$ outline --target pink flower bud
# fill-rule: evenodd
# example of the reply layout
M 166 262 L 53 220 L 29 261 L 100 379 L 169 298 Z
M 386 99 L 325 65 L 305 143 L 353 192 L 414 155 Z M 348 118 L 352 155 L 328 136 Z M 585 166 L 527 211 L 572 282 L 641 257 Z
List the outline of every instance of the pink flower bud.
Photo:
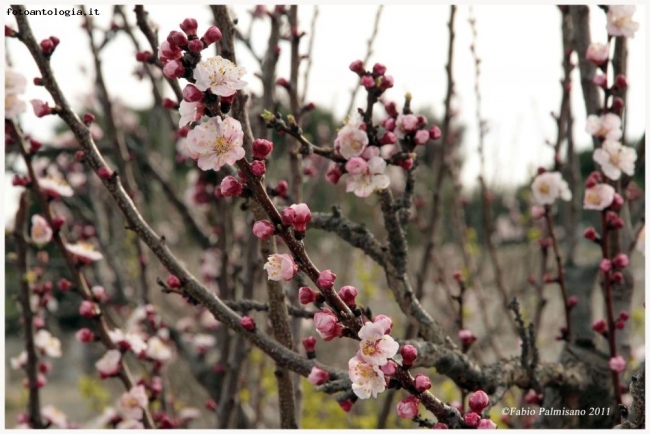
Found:
M 477 337 L 475 336 L 471 330 L 463 329 L 458 332 L 459 339 L 464 347 L 468 347 L 477 340 Z
M 254 319 L 248 316 L 243 316 L 240 321 L 240 325 L 245 329 L 248 331 L 252 332 L 254 331 L 256 327 Z
M 203 42 L 197 39 L 188 42 L 187 46 L 189 51 L 193 53 L 200 53 L 204 48 Z
M 595 85 L 600 87 L 604 89 L 607 87 L 607 76 L 603 74 L 598 74 L 600 75 L 595 75 L 592 81 Z
M 575 307 L 578 303 L 579 300 L 577 296 L 570 296 L 568 299 L 568 307 L 571 308 Z
M 396 124 L 395 118 L 391 118 L 393 117 L 386 119 L 384 122 L 384 128 L 388 131 L 394 131 Z
M 365 173 L 368 168 L 367 162 L 363 158 L 359 157 L 354 157 L 347 161 L 345 165 L 347 172 L 353 175 L 361 175 Z
M 171 44 L 173 44 L 179 47 L 183 47 L 187 45 L 188 41 L 188 39 L 186 35 L 180 32 L 176 31 L 171 31 L 167 37 L 167 41 Z
M 430 139 L 430 135 L 429 131 L 425 130 L 418 130 L 415 134 L 414 138 L 414 142 L 418 145 L 423 145 L 427 143 Z
M 609 57 L 609 44 L 596 43 L 592 43 L 587 47 L 586 58 L 597 66 L 601 65 L 607 61 Z
M 45 102 L 41 100 L 35 99 L 34 99 L 29 102 L 32 104 L 34 113 L 39 118 L 43 117 L 52 113 L 52 108 Z
M 266 170 L 265 164 L 264 161 L 257 160 L 252 162 L 250 166 L 251 170 L 252 173 L 257 177 L 261 177 L 265 174 Z
M 217 409 L 217 403 L 212 399 L 210 399 L 205 402 L 205 407 L 207 410 L 214 411 Z
M 347 413 L 350 412 L 351 408 L 352 408 L 353 404 L 352 400 L 348 399 L 338 402 L 339 405 L 342 410 Z
M 601 319 L 592 323 L 592 330 L 600 334 L 602 334 L 607 330 L 607 326 L 605 320 Z
M 83 123 L 88 126 L 88 125 L 92 124 L 95 120 L 95 116 L 91 113 L 85 113 L 83 116 Z
M 472 411 L 479 414 L 488 406 L 490 402 L 487 394 L 483 390 L 479 390 L 472 394 L 472 395 L 469 399 L 469 406 Z
M 276 80 L 276 85 L 284 88 L 288 90 L 289 88 L 290 90 L 290 84 L 286 79 L 281 77 Z
M 243 187 L 241 183 L 236 179 L 232 176 L 229 175 L 224 178 L 220 184 L 221 194 L 225 197 L 235 196 L 239 196 L 243 191 Z
M 57 284 L 58 289 L 63 292 L 66 292 L 70 290 L 72 286 L 72 283 L 68 280 L 64 278 L 63 278 L 59 280 Z
M 43 81 L 41 77 L 35 77 L 33 80 L 34 85 L 37 86 L 43 86 Z
M 180 48 L 174 44 L 170 43 L 169 41 L 165 40 L 160 44 L 159 51 L 159 57 L 162 63 L 166 63 L 171 60 L 178 59 L 182 58 L 182 52 Z
M 620 312 L 619 317 L 620 320 L 627 321 L 630 317 L 630 315 L 628 311 L 623 310 L 623 311 Z
M 181 30 L 186 33 L 187 36 L 191 36 L 196 35 L 196 33 L 198 26 L 197 20 L 196 20 L 192 18 L 187 18 L 183 20 L 183 21 L 180 25 Z
M 361 60 L 355 60 L 349 65 L 349 69 L 353 72 L 354 72 L 360 76 L 364 75 L 366 71 L 365 70 L 363 63 Z
M 324 289 L 328 289 L 333 287 L 336 276 L 331 270 L 323 270 L 319 275 L 318 280 L 317 278 L 317 283 L 319 287 Z
M 55 46 L 52 40 L 50 39 L 45 39 L 40 42 L 40 46 L 42 51 L 46 56 L 51 54 L 54 50 Z
M 311 221 L 312 216 L 309 207 L 304 203 L 291 205 L 290 207 L 294 212 L 292 223 L 295 231 L 300 232 L 306 231 L 306 224 Z
M 352 308 L 356 307 L 356 297 L 358 294 L 358 289 L 353 286 L 343 286 L 338 293 L 339 297 L 343 300 L 345 304 Z
M 99 311 L 97 307 L 93 302 L 87 300 L 83 300 L 80 305 L 79 312 L 82 317 L 89 318 L 93 318 L 98 315 Z
M 183 90 L 183 99 L 188 102 L 198 102 L 202 101 L 204 97 L 204 93 L 197 88 L 197 87 L 192 84 L 188 84 Z
M 492 421 L 489 419 L 484 419 L 480 420 L 477 426 L 477 429 L 497 429 L 497 425 Z
M 594 227 L 587 227 L 583 233 L 584 238 L 585 238 L 591 241 L 596 241 L 599 239 L 599 235 L 596 231 Z
M 405 368 L 411 366 L 417 357 L 417 350 L 414 346 L 407 344 L 402 347 L 400 351 L 402 358 L 402 364 Z
M 373 67 L 373 68 L 372 72 L 374 76 L 380 76 L 384 75 L 387 69 L 384 65 L 380 63 L 376 63 Z
M 382 366 L 380 368 L 384 375 L 388 376 L 392 376 L 396 373 L 398 365 L 393 361 L 392 360 L 388 360 L 388 362 Z
M 303 339 L 302 338 L 302 343 L 307 353 L 314 353 L 315 351 L 316 344 L 316 340 L 314 336 L 310 336 Z
M 171 60 L 165 64 L 163 70 L 163 74 L 167 77 L 171 79 L 180 78 L 185 75 L 185 68 L 181 62 L 177 60 Z
M 260 239 L 265 240 L 274 235 L 275 229 L 273 225 L 270 221 L 266 220 L 261 220 L 254 223 L 253 228 L 253 232 L 256 237 Z
M 314 302 L 319 294 L 319 293 L 306 286 L 302 286 L 304 287 L 299 288 L 299 300 L 301 304 L 308 304 Z
M 111 171 L 108 168 L 104 167 L 100 167 L 97 172 L 99 177 L 102 179 L 107 179 L 105 180 L 111 179 L 112 175 Z
M 542 207 L 537 205 L 533 205 L 531 208 L 531 214 L 532 218 L 536 220 L 540 219 L 544 217 L 546 213 L 545 209 Z
M 164 98 L 162 102 L 162 106 L 165 108 L 170 109 L 178 109 L 178 103 L 168 98 Z
M 373 318 L 373 323 L 375 323 L 382 322 L 385 326 L 384 334 L 390 334 L 391 332 L 392 327 L 393 323 L 391 318 L 385 315 L 381 314 L 378 315 Z
M 414 160 L 411 158 L 407 158 L 398 162 L 398 165 L 402 168 L 407 171 L 411 170 L 414 164 Z
M 78 341 L 82 343 L 89 343 L 94 341 L 95 340 L 95 336 L 93 332 L 89 329 L 87 328 L 82 328 L 75 333 L 75 336 Z
M 338 323 L 338 319 L 334 313 L 327 308 L 314 314 L 314 323 L 319 336 L 326 341 L 329 341 L 342 335 L 343 327 L 342 325 Z
M 625 328 L 625 321 L 620 320 L 620 319 L 615 322 L 615 328 L 619 330 L 621 330 Z
M 104 287 L 102 286 L 96 285 L 98 286 L 92 286 L 91 291 L 95 300 L 99 303 L 109 302 L 110 298 L 111 298 Z
M 539 394 L 534 390 L 531 389 L 524 397 L 524 401 L 528 404 L 541 404 L 543 401 L 543 394 Z
M 617 356 L 610 359 L 608 364 L 610 369 L 615 372 L 619 373 L 624 371 L 625 369 L 626 363 L 624 359 L 620 356 Z
M 329 373 L 316 366 L 314 366 L 311 371 L 307 379 L 311 383 L 315 385 L 320 385 L 325 383 L 329 381 L 330 377 Z
M 624 201 L 623 197 L 619 194 L 615 192 L 614 197 L 614 198 L 609 208 L 613 210 L 619 210 L 622 206 L 624 202 Z
M 138 62 L 142 62 L 146 63 L 150 62 L 153 56 L 152 52 L 146 51 L 140 51 L 136 52 L 136 59 Z
M 620 97 L 617 96 L 613 98 L 611 108 L 612 106 L 612 110 L 617 111 L 618 111 L 624 108 L 625 107 L 625 103 L 623 99 Z
M 30 138 L 29 140 L 30 146 L 30 151 L 32 154 L 37 153 L 40 148 L 42 147 L 42 143 L 36 140 Z
M 464 419 L 467 426 L 471 428 L 475 428 L 478 426 L 480 419 L 480 415 L 474 412 L 470 412 L 470 413 L 465 414 Z
M 327 181 L 334 185 L 338 184 L 339 181 L 342 175 L 342 173 L 337 164 L 333 164 L 335 165 L 330 166 L 327 171 L 325 176 Z
M 612 264 L 610 260 L 606 259 L 602 259 L 600 262 L 599 266 L 600 270 L 604 273 L 609 272 L 612 268 Z
M 219 28 L 215 26 L 212 26 L 208 28 L 203 37 L 203 39 L 208 46 L 212 44 L 213 43 L 220 41 L 222 37 L 222 34 Z
M 394 86 L 394 80 L 392 76 L 388 75 L 381 76 L 381 80 L 379 86 L 380 91 L 384 91 Z
M 361 78 L 360 84 L 365 87 L 369 89 L 375 86 L 375 81 L 371 76 L 365 75 Z
M 628 86 L 628 82 L 626 76 L 622 74 L 617 74 L 614 80 L 614 84 L 617 89 L 625 90 Z
M 434 425 L 433 429 L 449 429 L 447 425 L 443 423 L 439 422 L 438 422 Z
M 629 259 L 627 255 L 623 253 L 620 253 L 614 257 L 612 261 L 613 266 L 620 269 L 625 268 L 629 265 Z
M 416 375 L 414 383 L 415 383 L 415 387 L 418 392 L 423 392 L 430 389 L 431 387 L 431 382 L 429 378 L 425 375 L 420 374 Z
M 255 159 L 264 160 L 269 156 L 272 151 L 274 147 L 272 142 L 267 140 L 261 139 L 257 139 L 253 141 L 252 148 L 253 156 Z
M 283 180 L 280 180 L 275 188 L 276 194 L 280 197 L 285 198 L 288 191 L 288 185 L 287 181 Z
M 390 131 L 386 131 L 382 136 L 380 139 L 380 143 L 383 145 L 387 145 L 394 144 L 397 142 L 397 138 L 395 134 L 394 133 Z M 428 141 L 428 136 L 427 139 Z
M 50 372 L 52 368 L 52 366 L 50 362 L 45 361 L 43 362 L 39 362 L 38 367 L 38 371 L 43 374 L 46 374 Z
M 5 37 L 15 37 L 16 33 L 17 32 L 9 27 L 10 26 L 5 25 Z
M 177 276 L 173 275 L 169 275 L 167 279 L 167 285 L 172 288 L 180 288 L 181 286 L 181 282 L 180 280 Z
M 399 417 L 407 419 L 412 419 L 418 414 L 419 410 L 419 405 L 420 401 L 416 396 L 412 395 L 404 399 L 397 404 L 397 413 Z

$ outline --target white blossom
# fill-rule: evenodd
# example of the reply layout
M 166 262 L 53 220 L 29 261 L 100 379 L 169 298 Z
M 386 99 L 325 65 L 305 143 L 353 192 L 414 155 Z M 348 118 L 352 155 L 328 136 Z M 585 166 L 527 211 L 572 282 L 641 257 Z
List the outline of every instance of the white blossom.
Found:
M 602 147 L 595 150 L 593 156 L 594 161 L 601 165 L 601 168 L 606 176 L 612 180 L 619 180 L 622 172 L 629 176 L 633 176 L 635 167 L 635 163 L 637 156 L 636 150 L 632 147 L 624 146 L 618 141 L 604 140 Z
M 211 90 L 213 94 L 223 96 L 232 96 L 237 90 L 243 89 L 248 83 L 239 79 L 246 73 L 245 67 L 237 67 L 234 63 L 220 56 L 215 56 L 200 62 L 194 70 L 193 76 L 196 81 L 195 86 L 202 91 Z

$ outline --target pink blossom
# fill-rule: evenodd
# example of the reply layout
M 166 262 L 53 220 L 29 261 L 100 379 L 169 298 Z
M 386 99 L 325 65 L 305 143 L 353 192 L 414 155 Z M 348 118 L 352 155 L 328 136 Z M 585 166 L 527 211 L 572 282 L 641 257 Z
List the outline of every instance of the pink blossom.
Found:
M 367 170 L 367 162 L 363 158 L 357 157 L 353 157 L 346 162 L 345 167 L 347 172 L 352 175 L 360 175 L 364 174 Z
M 34 112 L 35 115 L 40 118 L 50 114 L 52 113 L 52 109 L 53 108 L 49 107 L 48 103 L 41 100 L 35 99 L 34 99 L 29 102 L 32 104 Z
M 358 197 L 369 197 L 374 191 L 386 189 L 390 183 L 390 179 L 384 173 L 386 167 L 386 163 L 381 157 L 377 156 L 370 159 L 367 164 L 367 170 L 361 174 L 350 174 L 346 182 L 346 192 L 353 192 Z
M 291 205 L 289 208 L 293 210 L 293 214 L 291 219 L 291 223 L 293 226 L 295 231 L 303 232 L 306 231 L 306 224 L 311 221 L 312 216 L 309 207 L 304 203 Z
M 583 205 L 584 209 L 599 210 L 603 210 L 609 207 L 614 200 L 615 192 L 615 188 L 607 184 L 601 183 L 585 190 L 585 196 Z
M 469 406 L 473 412 L 480 414 L 490 403 L 488 395 L 484 391 L 480 390 L 473 393 L 469 400 Z
M 469 427 L 474 428 L 478 426 L 480 419 L 480 415 L 474 412 L 470 412 L 465 414 L 464 418 L 466 423 Z
M 57 199 L 61 197 L 71 197 L 74 193 L 72 189 L 68 183 L 62 179 L 49 176 L 47 177 L 38 179 L 38 185 L 41 190 L 47 195 L 53 198 Z
M 379 323 L 383 325 L 384 327 L 384 333 L 386 334 L 390 334 L 392 327 L 393 323 L 391 318 L 385 315 L 381 314 L 380 314 L 376 316 L 375 316 L 373 320 L 374 323 Z
M 635 33 L 639 28 L 639 23 L 632 20 L 632 16 L 637 8 L 632 5 L 609 5 L 607 15 L 607 31 L 610 36 L 621 36 L 629 38 L 633 38 Z
M 619 373 L 624 371 L 626 366 L 626 362 L 621 356 L 617 356 L 610 359 L 608 365 L 611 370 Z
M 120 363 L 121 361 L 121 352 L 118 350 L 109 350 L 102 358 L 97 361 L 95 365 L 101 378 L 106 378 L 114 376 L 120 371 L 121 367 Z
M 165 40 L 160 44 L 158 51 L 158 56 L 162 63 L 164 64 L 172 60 L 176 60 L 182 58 L 182 50 L 174 44 L 171 44 L 169 41 Z
M 188 133 L 188 150 L 198 157 L 198 166 L 203 170 L 218 170 L 226 164 L 233 164 L 244 157 L 245 153 L 243 147 L 243 133 L 240 122 L 229 116 L 223 122 L 219 116 L 211 118 L 198 126 Z
M 34 243 L 40 246 L 48 243 L 52 238 L 53 232 L 46 220 L 41 216 L 35 213 L 32 217 L 31 239 Z
M 356 396 L 361 399 L 366 399 L 371 396 L 376 398 L 378 394 L 384 391 L 386 387 L 385 381 L 383 373 L 377 365 L 369 363 L 357 355 L 349 360 L 348 367 L 349 378 L 352 382 L 352 389 Z
M 559 198 L 566 201 L 571 200 L 572 194 L 568 187 L 567 183 L 559 172 L 546 172 L 537 176 L 532 183 L 531 187 L 534 198 L 539 205 L 551 205 Z
M 637 158 L 636 150 L 632 147 L 624 146 L 619 142 L 610 140 L 604 140 L 602 147 L 595 150 L 593 156 L 594 161 L 600 165 L 605 175 L 612 180 L 619 180 L 622 172 L 630 176 L 634 176 L 635 162 Z
M 179 103 L 179 112 L 181 116 L 179 122 L 179 127 L 183 127 L 193 122 L 198 122 L 204 115 L 205 105 L 200 101 L 192 102 L 188 102 L 184 100 Z M 191 151 L 188 152 L 190 158 L 196 159 L 199 157 Z M 187 147 L 187 143 L 185 146 Z
M 387 363 L 388 359 L 393 357 L 397 352 L 399 348 L 399 344 L 389 335 L 384 334 L 385 325 L 382 320 L 377 322 L 366 322 L 364 326 L 359 330 L 358 335 L 361 340 L 359 347 L 361 355 L 367 362 L 379 365 L 383 365 Z
M 600 138 L 615 141 L 620 140 L 622 136 L 621 123 L 620 117 L 614 113 L 608 113 L 601 116 L 591 114 L 587 117 L 586 126 L 586 132 L 591 135 Z
M 321 272 L 318 277 L 317 282 L 318 287 L 325 289 L 332 288 L 334 283 L 336 279 L 336 274 L 328 269 Z
M 268 280 L 280 281 L 281 280 L 289 281 L 298 273 L 298 265 L 294 263 L 293 257 L 289 254 L 274 254 L 269 256 L 264 268 L 268 274 Z
M 124 351 L 132 351 L 134 354 L 139 355 L 147 349 L 147 344 L 138 333 L 130 332 L 124 334 L 121 329 L 109 330 L 108 334 L 111 341 Z
M 164 65 L 163 69 L 163 73 L 167 78 L 171 79 L 182 78 L 185 74 L 185 68 L 180 60 L 170 60 Z
M 416 396 L 412 395 L 404 399 L 397 404 L 397 413 L 399 417 L 407 419 L 411 419 L 415 417 L 419 412 L 419 407 L 420 401 Z
M 24 76 L 11 68 L 5 68 L 5 119 L 12 119 L 26 111 L 26 106 L 24 102 L 19 99 L 19 94 L 25 93 L 26 80 Z
M 55 428 L 67 428 L 68 424 L 66 415 L 60 410 L 52 405 L 48 405 L 48 406 L 41 408 L 41 417 L 48 422 Z
M 89 263 L 95 261 L 101 260 L 104 256 L 102 254 L 94 249 L 93 245 L 84 242 L 80 242 L 75 244 L 66 244 L 65 246 L 68 252 L 72 254 L 79 262 L 85 263 Z
M 333 145 L 345 159 L 349 159 L 361 155 L 369 142 L 367 134 L 362 128 L 363 122 L 360 116 L 360 114 L 355 112 L 350 116 L 345 125 L 338 133 Z
M 480 420 L 477 426 L 477 429 L 497 429 L 497 425 L 489 419 L 483 419 L 481 420 Z
M 586 58 L 597 66 L 602 64 L 609 59 L 609 44 L 595 43 L 591 43 L 588 47 L 586 54 Z
M 315 385 L 320 385 L 328 382 L 330 377 L 328 372 L 323 370 L 317 366 L 314 366 L 311 371 L 308 377 L 309 382 Z
M 326 341 L 329 341 L 342 335 L 343 327 L 338 321 L 336 316 L 330 309 L 326 308 L 321 311 L 315 313 L 314 320 L 315 327 L 320 337 Z
M 260 239 L 265 240 L 274 235 L 275 229 L 273 225 L 270 221 L 266 220 L 261 220 L 254 223 L 252 231 L 255 236 Z
M 406 135 L 414 133 L 417 129 L 419 124 L 418 117 L 412 114 L 405 115 L 403 114 L 399 114 L 395 122 L 395 129 L 394 131 L 398 139 L 405 139 Z
M 61 343 L 58 338 L 54 337 L 50 332 L 44 329 L 41 329 L 35 334 L 34 339 L 34 346 L 44 355 L 50 357 L 57 358 L 61 357 Z
M 234 63 L 220 56 L 215 56 L 200 62 L 194 70 L 193 76 L 196 81 L 197 88 L 202 91 L 211 90 L 213 94 L 226 97 L 235 94 L 237 90 L 243 89 L 248 83 L 239 79 L 246 73 L 245 67 L 237 67 Z
M 133 387 L 122 395 L 119 403 L 120 409 L 126 419 L 141 419 L 143 416 L 143 409 L 147 407 L 148 401 L 148 397 L 143 385 L 139 385 Z

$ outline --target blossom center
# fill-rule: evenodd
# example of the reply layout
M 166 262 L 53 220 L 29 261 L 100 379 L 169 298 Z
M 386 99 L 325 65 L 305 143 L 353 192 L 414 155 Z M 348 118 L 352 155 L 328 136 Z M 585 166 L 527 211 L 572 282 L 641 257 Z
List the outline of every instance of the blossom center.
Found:
M 597 193 L 593 192 L 587 192 L 586 194 L 585 201 L 591 205 L 598 205 L 600 202 L 600 197 Z
M 550 190 L 550 186 L 546 183 L 542 183 L 539 188 L 539 191 L 543 194 L 549 194 Z
M 620 163 L 620 154 L 618 153 L 612 153 L 614 154 L 610 154 L 610 161 L 613 165 L 618 166 Z
M 216 153 L 221 154 L 228 152 L 230 148 L 228 141 L 224 138 L 220 137 L 215 140 L 215 141 L 213 145 L 214 149 L 215 149 Z

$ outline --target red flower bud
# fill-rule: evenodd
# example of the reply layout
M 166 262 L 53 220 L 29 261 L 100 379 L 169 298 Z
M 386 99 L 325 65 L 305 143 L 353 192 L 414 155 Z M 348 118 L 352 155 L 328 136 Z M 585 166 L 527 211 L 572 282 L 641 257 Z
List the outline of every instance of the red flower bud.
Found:
M 342 175 L 342 173 L 338 166 L 339 165 L 333 164 L 335 165 L 330 166 L 327 171 L 325 176 L 327 181 L 334 185 L 338 184 L 339 181 Z
M 469 428 L 475 428 L 478 426 L 480 419 L 480 415 L 474 412 L 471 412 L 464 415 L 465 422 Z
M 167 77 L 171 79 L 180 78 L 185 75 L 185 68 L 182 63 L 178 60 L 171 60 L 165 64 L 163 68 L 163 74 Z
M 94 341 L 95 340 L 95 336 L 93 332 L 89 329 L 87 328 L 82 328 L 75 333 L 75 336 L 78 341 L 82 343 L 89 343 Z
M 384 91 L 394 86 L 394 80 L 392 76 L 389 75 L 385 75 L 381 77 L 381 80 L 379 85 L 379 89 L 383 91 Z
M 262 139 L 255 139 L 252 145 L 253 157 L 256 159 L 262 160 L 267 158 L 273 150 L 273 143 L 270 141 Z
M 365 70 L 363 63 L 361 60 L 355 60 L 350 64 L 349 69 L 353 72 L 357 73 L 360 76 L 364 75 L 366 71 Z
M 356 307 L 356 297 L 358 294 L 358 289 L 353 286 L 343 286 L 338 293 L 339 297 L 343 300 L 345 304 L 352 308 Z
M 188 41 L 188 39 L 186 35 L 180 32 L 176 31 L 171 31 L 167 37 L 167 41 L 171 44 L 173 44 L 179 47 L 183 47 L 187 45 Z
M 288 191 L 288 185 L 287 181 L 283 180 L 280 180 L 275 188 L 276 193 L 279 197 L 286 198 L 286 195 Z
M 609 272 L 612 268 L 612 262 L 608 259 L 603 259 L 600 261 L 599 268 L 600 270 L 605 273 Z
M 299 300 L 301 304 L 306 304 L 304 305 L 314 302 L 319 294 L 319 293 L 306 286 L 302 286 L 304 287 L 299 288 Z
M 165 108 L 170 109 L 178 109 L 178 103 L 177 103 L 172 100 L 168 98 L 164 98 L 162 102 L 162 106 Z
M 253 174 L 258 177 L 262 177 L 265 173 L 266 169 L 265 164 L 263 161 L 257 160 L 251 163 L 250 167 Z
M 276 85 L 284 88 L 288 90 L 290 87 L 290 83 L 284 78 L 278 78 L 276 81 Z
M 371 76 L 365 75 L 361 77 L 361 79 L 360 84 L 366 88 L 369 89 L 375 86 L 375 81 Z
M 83 300 L 80 305 L 79 312 L 82 317 L 89 318 L 93 318 L 98 315 L 99 311 L 97 307 L 93 302 L 87 300 Z
M 270 238 L 274 234 L 275 230 L 274 226 L 270 221 L 266 220 L 261 220 L 254 223 L 253 228 L 253 232 L 256 237 L 263 240 Z
M 593 323 L 592 324 L 592 330 L 598 333 L 602 334 L 607 330 L 607 326 L 605 320 L 601 319 L 602 320 L 598 320 Z
M 343 411 L 347 413 L 350 412 L 351 408 L 352 408 L 353 404 L 352 400 L 348 399 L 338 402 L 339 405 Z
M 311 353 L 315 352 L 316 340 L 314 336 L 310 336 L 303 339 L 302 338 L 302 343 L 307 353 Z
M 29 139 L 30 145 L 30 152 L 33 153 L 37 153 L 40 148 L 42 147 L 42 143 L 38 141 L 33 139 Z
M 622 74 L 617 74 L 614 80 L 614 84 L 617 89 L 619 89 L 623 90 L 627 88 L 628 84 L 626 76 Z
M 612 261 L 613 266 L 620 269 L 625 268 L 629 265 L 629 258 L 626 254 L 622 253 L 620 253 L 614 257 Z
M 595 229 L 596 228 L 589 226 L 591 227 L 586 228 L 584 232 L 583 233 L 584 238 L 585 238 L 591 241 L 595 241 L 599 240 L 599 235 Z
M 193 53 L 200 53 L 204 48 L 203 42 L 200 40 L 196 39 L 188 42 L 188 50 Z
M 442 132 L 440 128 L 437 126 L 432 126 L 429 130 L 429 132 L 431 140 L 437 140 L 442 136 Z
M 112 173 L 111 172 L 108 168 L 104 167 L 100 167 L 97 172 L 99 177 L 107 180 L 111 178 L 112 177 Z
M 241 326 L 248 331 L 252 332 L 254 331 L 256 327 L 254 319 L 250 317 L 246 316 L 245 316 L 241 318 L 240 323 Z
M 221 194 L 225 197 L 235 196 L 239 196 L 243 190 L 243 186 L 237 179 L 232 176 L 226 176 L 222 181 L 220 185 L 220 190 Z
M 417 350 L 414 346 L 407 344 L 400 349 L 400 353 L 402 357 L 402 364 L 405 368 L 411 366 L 417 357 Z
M 54 36 L 50 36 L 50 40 L 53 44 L 55 49 L 59 44 L 60 42 L 60 39 Z
M 172 288 L 180 288 L 181 286 L 181 282 L 180 280 L 177 276 L 173 275 L 169 275 L 167 279 L 167 285 Z
M 623 275 L 620 271 L 615 271 L 617 272 L 612 273 L 611 277 L 611 281 L 615 283 L 620 283 L 624 280 L 624 276 Z
M 55 46 L 52 40 L 50 39 L 44 39 L 40 44 L 41 49 L 44 55 L 50 55 L 54 50 Z
M 205 408 L 212 411 L 215 411 L 217 407 L 217 403 L 212 399 L 210 399 L 205 402 Z
M 431 388 L 431 382 L 429 378 L 425 375 L 419 374 L 416 376 L 414 381 L 416 390 L 419 392 L 423 392 Z
M 619 317 L 620 320 L 627 321 L 630 317 L 630 315 L 628 311 L 624 310 L 620 312 Z
M 220 29 L 215 26 L 211 26 L 213 27 L 208 28 L 203 37 L 204 42 L 208 45 L 208 46 L 215 42 L 217 42 L 221 40 L 222 36 Z
M 336 278 L 336 274 L 335 274 L 330 270 L 323 270 L 319 275 L 318 280 L 317 278 L 317 283 L 319 287 L 325 289 L 332 288 L 335 280 Z
M 83 120 L 84 124 L 88 126 L 88 125 L 93 123 L 95 120 L 95 116 L 91 113 L 85 113 L 83 116 Z
M 472 395 L 469 399 L 469 406 L 474 413 L 480 414 L 490 403 L 488 395 L 482 390 L 479 390 L 472 394 Z
M 575 307 L 578 303 L 579 300 L 577 296 L 570 296 L 568 299 L 568 307 L 571 308 Z
M 152 53 L 148 51 L 139 51 L 137 52 L 136 53 L 136 61 L 146 63 L 150 62 L 153 57 Z
M 374 76 L 381 76 L 385 74 L 387 67 L 380 63 L 376 63 L 373 67 L 373 69 L 372 71 Z
M 64 278 L 63 278 L 59 280 L 57 284 L 58 289 L 63 292 L 66 292 L 70 290 L 72 286 L 72 283 L 68 280 Z
M 192 36 L 198 34 L 196 33 L 198 26 L 197 20 L 196 20 L 192 18 L 185 18 L 180 25 L 179 25 L 182 31 L 188 36 Z
M 183 90 L 183 99 L 188 102 L 198 102 L 202 101 L 204 97 L 204 93 L 195 86 L 189 83 Z
M 380 139 L 380 143 L 383 145 L 395 144 L 397 142 L 397 138 L 395 134 L 394 133 L 390 131 L 386 131 L 382 136 Z
M 623 99 L 619 97 L 614 97 L 612 103 L 612 109 L 615 111 L 621 110 L 625 105 L 625 103 Z

